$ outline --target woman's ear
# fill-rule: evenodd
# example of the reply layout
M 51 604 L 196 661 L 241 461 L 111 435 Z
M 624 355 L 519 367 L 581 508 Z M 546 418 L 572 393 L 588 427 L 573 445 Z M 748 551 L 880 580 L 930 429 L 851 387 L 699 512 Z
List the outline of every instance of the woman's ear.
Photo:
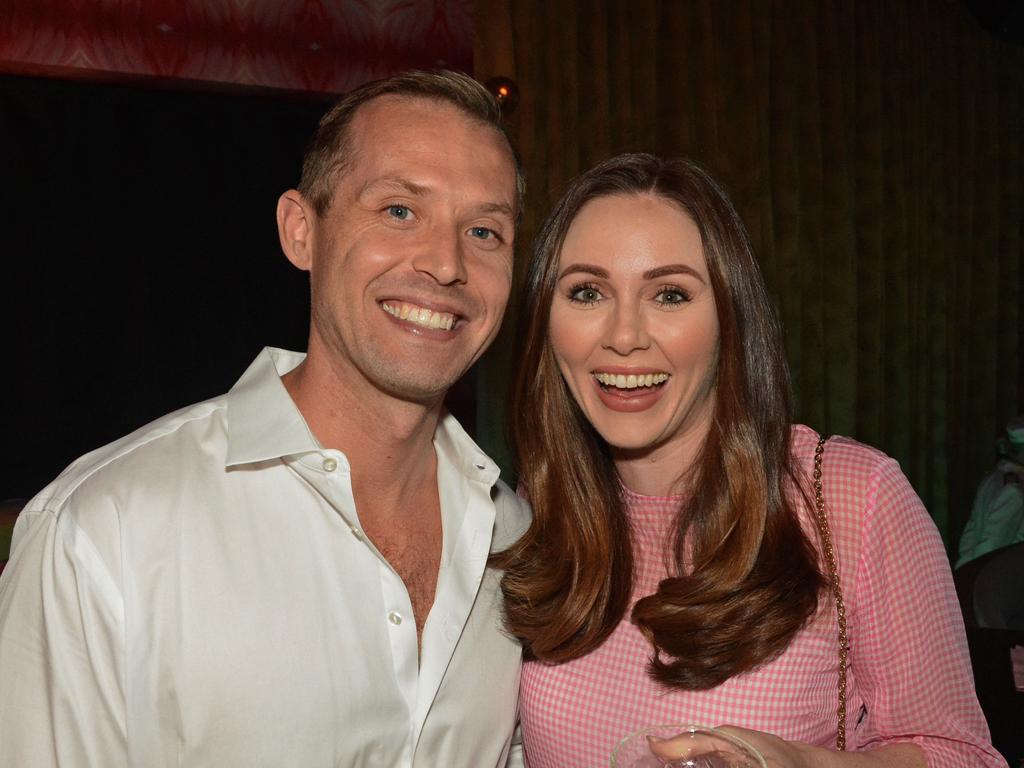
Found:
M 315 235 L 316 215 L 301 193 L 293 189 L 282 194 L 278 201 L 276 215 L 280 242 L 283 252 L 292 264 L 304 271 L 310 271 L 312 266 L 313 248 Z

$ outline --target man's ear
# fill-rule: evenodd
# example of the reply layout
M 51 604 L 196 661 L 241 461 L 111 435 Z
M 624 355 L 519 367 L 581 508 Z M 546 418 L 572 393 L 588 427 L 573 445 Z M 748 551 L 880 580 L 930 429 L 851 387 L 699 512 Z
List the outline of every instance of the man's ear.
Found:
M 297 190 L 288 190 L 279 197 L 276 216 L 281 247 L 289 261 L 298 268 L 309 272 L 312 266 L 313 250 L 317 221 L 314 209 Z

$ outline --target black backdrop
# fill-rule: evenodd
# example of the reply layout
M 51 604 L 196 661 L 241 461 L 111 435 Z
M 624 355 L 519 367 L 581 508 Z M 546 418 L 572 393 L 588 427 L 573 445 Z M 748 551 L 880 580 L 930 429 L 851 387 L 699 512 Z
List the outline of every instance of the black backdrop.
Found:
M 0 425 L 0 499 L 30 497 L 80 454 L 131 431 L 159 415 L 227 390 L 264 344 L 304 350 L 308 323 L 308 280 L 280 254 L 273 213 L 279 193 L 297 183 L 303 146 L 327 103 L 280 95 L 205 92 L 92 84 L 22 77 L 0 77 L 0 210 L 4 397 Z

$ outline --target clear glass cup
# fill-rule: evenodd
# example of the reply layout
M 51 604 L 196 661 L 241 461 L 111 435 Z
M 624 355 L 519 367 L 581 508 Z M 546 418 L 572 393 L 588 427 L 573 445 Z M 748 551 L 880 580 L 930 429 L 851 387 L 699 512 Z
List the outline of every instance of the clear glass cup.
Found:
M 663 725 L 644 728 L 625 737 L 614 750 L 611 761 L 612 768 L 768 768 L 765 760 L 754 747 L 737 737 L 715 729 L 692 725 Z

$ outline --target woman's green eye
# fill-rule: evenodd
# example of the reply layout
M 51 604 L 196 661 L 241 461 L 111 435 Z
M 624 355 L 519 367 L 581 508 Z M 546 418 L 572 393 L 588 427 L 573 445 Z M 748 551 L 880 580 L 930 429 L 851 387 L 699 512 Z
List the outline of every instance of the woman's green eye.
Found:
M 684 292 L 677 290 L 663 290 L 658 295 L 658 300 L 665 304 L 677 304 L 684 303 L 689 300 L 689 296 Z
M 602 297 L 600 293 L 597 289 L 586 287 L 574 290 L 570 295 L 570 298 L 574 301 L 585 303 L 593 303 L 599 301 Z

